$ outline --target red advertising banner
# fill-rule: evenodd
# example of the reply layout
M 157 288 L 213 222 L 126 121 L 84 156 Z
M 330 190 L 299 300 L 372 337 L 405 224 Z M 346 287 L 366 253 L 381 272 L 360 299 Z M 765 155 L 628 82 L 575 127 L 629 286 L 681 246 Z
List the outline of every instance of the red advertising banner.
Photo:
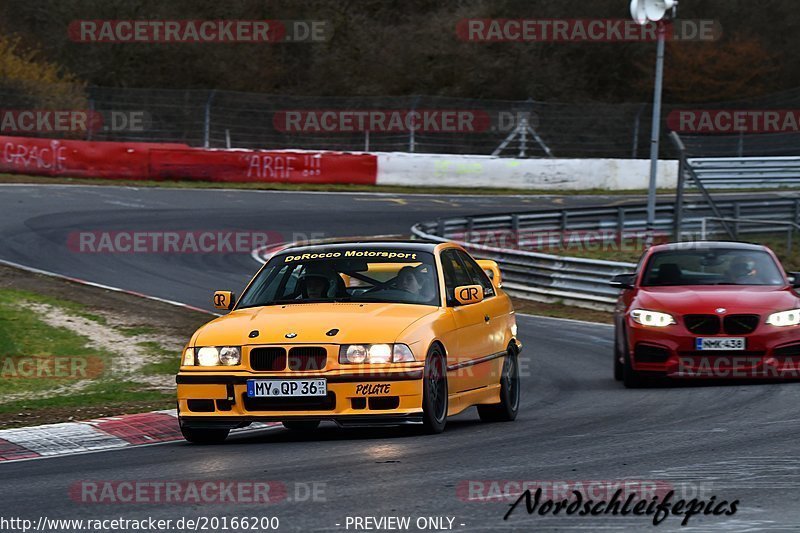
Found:
M 238 150 L 223 150 L 192 148 L 185 144 L 153 143 L 100 142 L 0 136 L 0 172 L 34 175 L 143 180 L 194 180 L 198 181 L 375 184 L 377 173 L 377 159 L 376 155 L 332 152 Z

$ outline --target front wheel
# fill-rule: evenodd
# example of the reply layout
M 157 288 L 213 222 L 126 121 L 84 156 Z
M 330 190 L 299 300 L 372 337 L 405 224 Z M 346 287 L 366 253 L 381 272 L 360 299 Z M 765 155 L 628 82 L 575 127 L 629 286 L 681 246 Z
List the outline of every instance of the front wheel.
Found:
M 505 358 L 500 383 L 500 403 L 492 405 L 478 405 L 477 408 L 480 419 L 485 422 L 496 422 L 513 421 L 517 417 L 520 401 L 520 382 L 518 356 L 511 348 Z
M 429 351 L 426 361 L 423 378 L 423 426 L 426 433 L 433 434 L 441 433 L 445 429 L 448 409 L 448 389 L 445 357 L 440 347 L 434 345 Z
M 624 360 L 622 381 L 625 387 L 633 389 L 646 387 L 649 383 L 648 379 L 639 372 L 633 369 L 629 353 L 624 353 Z
M 614 379 L 617 381 L 622 381 L 624 377 L 624 357 L 622 353 L 619 349 L 619 343 L 615 335 L 614 345 L 613 349 L 614 363 Z
M 191 443 L 196 444 L 208 445 L 213 444 L 220 444 L 224 442 L 228 436 L 230 431 L 229 429 L 224 429 L 192 428 L 184 426 L 181 421 L 180 426 L 181 432 L 185 440 Z

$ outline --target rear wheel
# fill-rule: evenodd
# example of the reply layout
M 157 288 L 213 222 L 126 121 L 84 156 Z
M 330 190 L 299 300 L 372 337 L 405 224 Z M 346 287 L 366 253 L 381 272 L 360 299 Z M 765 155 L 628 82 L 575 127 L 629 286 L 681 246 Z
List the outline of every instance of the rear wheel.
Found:
M 448 407 L 448 389 L 446 369 L 446 360 L 444 354 L 438 345 L 434 345 L 429 351 L 426 361 L 423 378 L 423 424 L 425 432 L 431 434 L 441 433 L 445 429 Z
M 499 404 L 489 405 L 478 405 L 477 408 L 480 419 L 485 422 L 492 422 L 513 421 L 516 417 L 519 409 L 520 397 L 520 383 L 518 357 L 513 349 L 509 349 L 508 353 L 505 358 L 500 383 L 500 396 L 501 400 Z
M 228 436 L 230 431 L 229 429 L 197 428 L 185 427 L 181 420 L 180 427 L 181 433 L 186 441 L 195 444 L 209 445 L 210 444 L 220 444 L 224 442 Z
M 286 429 L 299 432 L 310 432 L 315 430 L 320 426 L 320 421 L 315 421 L 296 420 L 292 421 L 283 421 L 282 424 Z

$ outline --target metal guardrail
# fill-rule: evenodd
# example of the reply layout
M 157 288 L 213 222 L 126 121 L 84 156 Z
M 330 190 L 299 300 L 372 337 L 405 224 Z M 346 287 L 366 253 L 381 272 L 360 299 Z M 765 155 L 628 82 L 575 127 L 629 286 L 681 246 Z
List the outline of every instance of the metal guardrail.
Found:
M 629 205 L 616 207 L 591 207 L 447 218 L 416 224 L 411 231 L 417 237 L 441 242 L 455 241 L 479 256 L 497 261 L 503 271 L 505 288 L 519 296 L 593 307 L 614 305 L 618 291 L 608 285 L 612 276 L 632 270 L 636 265 L 629 263 L 560 256 L 538 252 L 535 246 L 574 232 L 608 232 L 618 239 L 641 239 L 646 233 L 646 205 Z M 725 217 L 752 220 L 735 222 L 736 235 L 765 233 L 764 224 L 773 221 L 799 223 L 800 219 L 800 194 L 792 197 L 763 200 L 738 200 L 716 201 L 716 207 Z M 695 240 L 702 229 L 703 220 L 717 216 L 707 204 L 688 201 L 684 205 L 684 216 L 681 240 Z M 655 235 L 673 238 L 674 204 L 659 204 L 656 208 Z
M 687 158 L 687 163 L 693 170 L 697 178 L 709 189 L 761 188 L 800 187 L 800 157 L 743 157 L 741 158 Z

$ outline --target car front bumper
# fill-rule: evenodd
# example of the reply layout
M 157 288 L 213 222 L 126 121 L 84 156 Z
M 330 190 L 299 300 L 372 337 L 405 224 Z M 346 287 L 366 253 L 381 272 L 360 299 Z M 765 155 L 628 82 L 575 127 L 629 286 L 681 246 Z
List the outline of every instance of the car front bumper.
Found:
M 422 387 L 423 367 L 418 367 L 399 372 L 367 373 L 327 372 L 301 375 L 281 373 L 273 374 L 242 372 L 221 374 L 205 372 L 180 372 L 177 377 L 178 410 L 182 425 L 190 427 L 241 427 L 253 422 L 296 420 L 332 420 L 341 425 L 397 425 L 422 422 Z M 253 379 L 309 379 L 326 378 L 328 396 L 297 398 L 248 398 L 247 393 L 247 381 Z
M 629 323 L 628 334 L 628 348 L 632 368 L 639 372 L 674 378 L 800 378 L 800 327 L 780 328 L 761 324 L 753 333 L 743 335 L 695 335 L 679 324 L 662 328 L 644 327 Z M 746 341 L 745 351 L 697 351 L 695 342 L 698 337 L 744 337 Z

